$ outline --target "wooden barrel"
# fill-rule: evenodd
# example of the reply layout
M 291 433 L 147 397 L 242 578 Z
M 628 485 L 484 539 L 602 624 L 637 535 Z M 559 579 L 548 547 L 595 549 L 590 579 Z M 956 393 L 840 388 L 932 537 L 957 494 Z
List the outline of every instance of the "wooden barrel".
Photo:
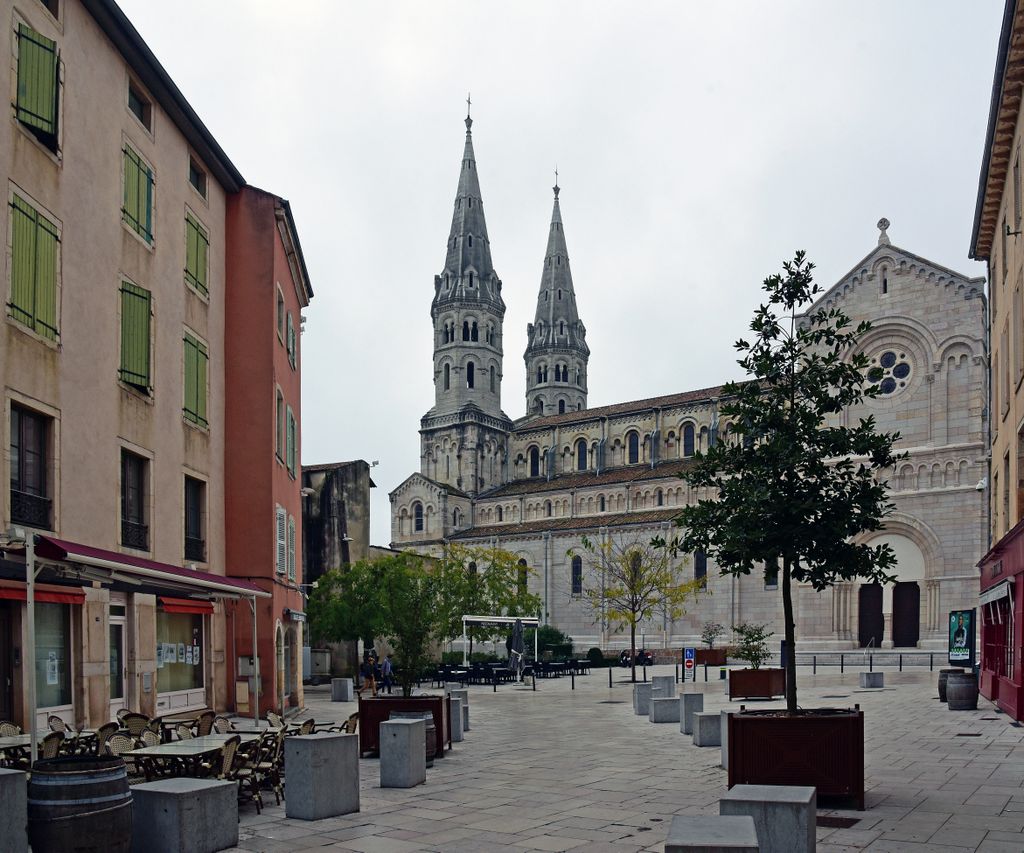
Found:
M 115 757 L 101 758 L 88 756 L 40 760 L 34 764 L 28 787 L 28 837 L 34 853 L 56 851 L 127 853 L 131 848 L 132 826 L 132 797 L 123 760 Z
M 979 693 L 976 679 L 973 673 L 954 673 L 949 675 L 946 686 L 947 702 L 949 710 L 975 710 L 977 706 Z
M 425 719 L 425 749 L 426 767 L 432 768 L 437 751 L 437 735 L 433 715 L 430 711 L 412 711 L 406 712 L 392 711 L 388 719 Z
M 948 668 L 946 669 L 940 669 L 938 680 L 938 690 L 939 700 L 944 703 L 947 702 L 947 681 L 950 674 L 963 674 L 963 668 Z

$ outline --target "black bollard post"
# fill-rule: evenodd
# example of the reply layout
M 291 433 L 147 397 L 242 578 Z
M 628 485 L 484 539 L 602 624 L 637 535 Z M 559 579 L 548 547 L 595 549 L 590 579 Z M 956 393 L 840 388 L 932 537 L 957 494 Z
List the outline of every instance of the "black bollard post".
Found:
M 575 688 L 575 674 L 574 670 L 571 674 L 571 689 L 574 690 Z
M 647 678 L 646 665 L 644 665 L 643 668 L 643 682 L 645 683 L 647 682 Z
M 903 672 L 903 655 L 901 652 L 899 655 L 899 672 Z
M 812 674 L 816 675 L 816 655 L 812 655 Z
M 933 653 L 929 653 L 929 667 L 930 671 L 933 671 Z
M 496 694 L 498 683 L 497 675 L 495 674 L 492 681 L 493 690 Z
M 536 675 L 534 672 L 532 679 L 532 688 L 535 693 L 536 690 Z
M 612 680 L 612 671 L 611 667 L 608 667 L 608 685 L 609 689 L 613 687 Z
M 679 684 L 679 665 L 675 663 L 675 683 Z
M 844 655 L 840 654 L 840 668 L 841 674 L 844 673 Z
M 872 654 L 870 655 L 869 656 L 869 671 L 873 673 L 873 654 Z
M 708 679 L 708 666 L 707 662 L 705 662 L 704 667 L 705 680 L 707 683 Z M 693 680 L 696 681 L 696 678 Z

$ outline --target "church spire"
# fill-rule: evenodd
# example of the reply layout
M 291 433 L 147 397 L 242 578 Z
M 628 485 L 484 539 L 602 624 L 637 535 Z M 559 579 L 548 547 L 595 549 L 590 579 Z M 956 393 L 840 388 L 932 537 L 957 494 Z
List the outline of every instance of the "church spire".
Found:
M 553 208 L 534 323 L 528 326 L 528 343 L 525 355 L 527 370 L 527 411 L 531 414 L 555 414 L 586 408 L 587 366 L 590 352 L 585 339 L 585 327 L 579 318 L 560 207 L 558 177 L 556 168 Z

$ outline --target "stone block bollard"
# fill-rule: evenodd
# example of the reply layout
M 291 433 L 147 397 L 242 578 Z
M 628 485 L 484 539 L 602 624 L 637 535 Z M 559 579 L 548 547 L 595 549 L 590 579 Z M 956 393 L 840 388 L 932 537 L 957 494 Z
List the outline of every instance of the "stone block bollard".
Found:
M 676 696 L 676 685 L 674 676 L 654 676 L 651 678 L 652 690 L 651 697 L 657 697 L 664 698 Z
M 0 847 L 13 853 L 25 853 L 28 849 L 27 826 L 27 781 L 25 772 L 0 768 Z
M 463 728 L 462 699 L 453 695 L 450 699 L 451 709 L 451 718 L 449 722 L 451 727 L 452 743 L 458 743 L 463 741 Z
M 633 688 L 633 702 L 634 714 L 642 716 L 649 716 L 650 710 L 650 702 L 652 686 L 650 683 L 636 683 Z
M 331 678 L 331 702 L 350 702 L 354 701 L 354 687 L 352 678 Z
M 426 779 L 425 740 L 425 719 L 398 718 L 380 723 L 380 787 L 409 788 L 424 783 Z
M 462 719 L 462 727 L 464 735 L 470 728 L 470 712 L 468 702 L 464 702 L 461 707 Z
M 721 719 L 720 728 L 721 752 L 721 768 L 728 770 L 728 727 L 729 717 L 736 712 L 728 709 L 720 712 Z
M 759 853 L 758 836 L 752 819 L 748 816 L 681 815 L 673 818 L 664 848 L 665 853 Z
M 862 688 L 880 688 L 884 687 L 884 672 L 859 672 L 859 686 Z
M 285 761 L 287 769 L 287 782 L 286 817 L 304 820 L 317 820 L 356 812 L 360 810 L 359 763 L 358 736 L 354 734 L 326 733 L 285 738 Z
M 812 787 L 740 784 L 734 786 L 720 798 L 720 815 L 749 815 L 754 821 L 761 853 L 813 853 L 816 849 L 816 789 Z
M 680 732 L 687 734 L 693 734 L 693 718 L 695 714 L 703 711 L 703 701 L 704 697 L 702 693 L 684 693 L 679 697 L 680 707 Z
M 666 723 L 679 722 L 680 706 L 679 700 L 673 697 L 655 697 L 650 700 L 650 722 L 655 723 Z
M 133 803 L 132 838 L 132 853 L 208 853 L 236 846 L 239 840 L 237 783 L 212 779 L 194 779 L 181 777 L 165 779 L 132 786 Z
M 719 712 L 703 712 L 694 714 L 693 723 L 693 744 L 698 747 L 721 746 L 720 728 L 721 724 L 721 717 Z

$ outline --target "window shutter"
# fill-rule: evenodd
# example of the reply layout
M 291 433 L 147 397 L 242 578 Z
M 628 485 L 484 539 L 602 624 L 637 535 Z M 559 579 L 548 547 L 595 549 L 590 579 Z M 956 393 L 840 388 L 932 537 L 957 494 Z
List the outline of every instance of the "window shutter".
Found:
M 195 218 L 187 213 L 186 218 L 186 262 L 185 271 L 186 281 L 193 287 L 204 295 L 208 295 L 208 251 L 209 243 L 205 231 Z
M 126 145 L 123 150 L 124 186 L 124 193 L 122 213 L 124 221 L 148 242 L 152 242 L 152 197 L 153 181 L 152 172 L 133 149 Z
M 294 325 L 290 311 L 287 316 L 287 326 L 286 349 L 289 362 L 291 367 L 295 368 L 296 364 L 295 353 L 295 342 L 296 342 Z
M 59 239 L 55 226 L 23 199 L 15 195 L 11 203 L 12 235 L 11 295 L 8 305 L 11 316 L 48 339 L 55 340 L 57 333 L 57 258 Z
M 121 287 L 121 353 L 120 380 L 146 391 L 150 388 L 150 338 L 151 292 L 124 280 Z
M 278 506 L 276 509 L 276 572 L 279 574 L 285 574 L 286 568 L 287 553 L 286 548 L 286 513 L 283 507 Z
M 296 526 L 294 517 L 289 517 L 288 524 L 288 540 L 287 544 L 288 550 L 287 561 L 288 559 L 288 578 L 295 581 L 296 575 Z
M 16 114 L 18 120 L 38 133 L 45 142 L 55 143 L 57 135 L 58 75 L 58 54 L 55 42 L 44 37 L 25 24 L 20 24 L 18 31 L 18 60 Z
M 276 441 L 275 450 L 277 458 L 284 462 L 285 451 L 284 446 L 285 436 L 285 426 L 284 419 L 285 415 L 283 397 L 278 390 L 276 397 Z
M 294 477 L 296 468 L 296 424 L 293 413 L 289 405 L 287 408 L 287 468 Z
M 191 335 L 186 334 L 184 340 L 184 411 L 186 418 L 204 427 L 208 425 L 207 416 L 207 377 L 208 355 L 207 348 Z

